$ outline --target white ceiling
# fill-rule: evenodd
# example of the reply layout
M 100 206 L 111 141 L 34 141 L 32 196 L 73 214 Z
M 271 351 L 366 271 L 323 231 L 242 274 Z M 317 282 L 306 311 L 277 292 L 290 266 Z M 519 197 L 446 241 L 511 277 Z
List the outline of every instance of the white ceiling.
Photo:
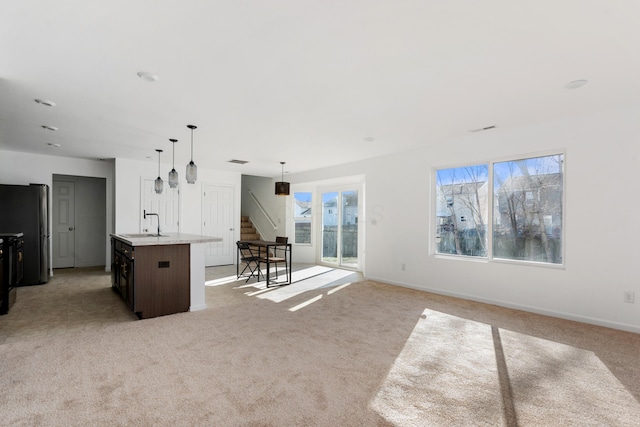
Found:
M 426 146 L 447 146 L 446 141 L 470 135 L 469 130 L 494 125 L 502 129 L 635 104 L 640 101 L 640 0 L 549 0 L 527 1 L 500 0 L 338 1 L 271 0 L 223 1 L 187 0 L 8 0 L 0 6 L 0 149 L 86 158 L 127 158 L 157 162 L 156 148 L 164 149 L 162 163 L 171 163 L 171 138 L 176 138 L 176 166 L 182 178 L 190 155 L 188 123 L 199 126 L 194 135 L 194 161 L 201 167 L 265 176 L 279 176 L 281 160 L 287 162 L 285 169 L 293 173 Z M 150 84 L 136 77 L 139 70 L 158 74 L 159 80 Z M 583 78 L 590 82 L 578 90 L 565 90 L 566 83 Z M 53 109 L 33 102 L 36 97 L 57 102 Z M 230 159 L 249 160 L 247 165 L 229 164 Z M 40 125 L 58 126 L 57 132 L 45 130 Z M 61 144 L 56 149 L 46 143 Z

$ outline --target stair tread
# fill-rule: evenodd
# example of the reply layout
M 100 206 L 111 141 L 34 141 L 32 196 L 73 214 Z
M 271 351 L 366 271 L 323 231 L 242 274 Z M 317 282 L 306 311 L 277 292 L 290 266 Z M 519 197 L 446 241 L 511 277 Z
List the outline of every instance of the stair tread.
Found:
M 250 240 L 261 240 L 261 237 L 252 223 L 249 216 L 241 216 L 241 222 L 240 239 L 245 241 Z

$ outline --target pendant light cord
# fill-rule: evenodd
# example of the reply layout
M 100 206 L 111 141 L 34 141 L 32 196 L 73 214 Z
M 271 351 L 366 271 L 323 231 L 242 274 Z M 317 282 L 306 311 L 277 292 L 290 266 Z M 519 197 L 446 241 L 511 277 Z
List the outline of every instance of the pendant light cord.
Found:
M 158 176 L 160 179 L 160 153 L 163 151 L 158 149 L 156 150 L 158 153 Z
M 193 161 L 193 132 L 194 128 L 193 127 L 189 129 L 191 129 L 191 161 Z
M 193 163 L 193 133 L 194 129 L 197 129 L 197 126 L 193 125 L 187 125 L 187 126 L 191 131 L 191 163 Z

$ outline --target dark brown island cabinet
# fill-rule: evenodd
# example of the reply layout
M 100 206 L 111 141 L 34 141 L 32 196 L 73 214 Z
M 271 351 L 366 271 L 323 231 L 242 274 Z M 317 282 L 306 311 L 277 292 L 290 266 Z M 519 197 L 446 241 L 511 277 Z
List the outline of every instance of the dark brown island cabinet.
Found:
M 111 256 L 112 288 L 121 295 L 129 309 L 142 319 L 183 312 L 203 310 L 207 308 L 205 293 L 205 251 L 208 245 L 222 242 L 223 238 L 182 233 L 150 234 L 121 234 L 111 233 L 112 252 Z
M 112 236 L 112 288 L 121 295 L 127 307 L 135 313 L 139 318 L 143 319 L 189 311 L 190 303 L 190 244 L 151 245 L 135 246 Z

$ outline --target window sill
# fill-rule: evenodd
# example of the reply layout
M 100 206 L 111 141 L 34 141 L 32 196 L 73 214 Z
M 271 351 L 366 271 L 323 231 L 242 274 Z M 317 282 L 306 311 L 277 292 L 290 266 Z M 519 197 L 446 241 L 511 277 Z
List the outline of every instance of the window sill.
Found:
M 474 257 L 462 255 L 446 254 L 439 254 L 435 253 L 437 254 L 433 254 L 434 258 L 438 259 L 459 260 L 471 262 L 482 263 L 487 263 L 490 261 L 485 257 Z
M 532 261 L 503 259 L 499 258 L 475 257 L 461 255 L 445 254 L 433 254 L 433 258 L 440 259 L 453 260 L 487 264 L 492 263 L 506 264 L 545 268 L 560 270 L 566 270 L 566 264 L 556 264 Z

